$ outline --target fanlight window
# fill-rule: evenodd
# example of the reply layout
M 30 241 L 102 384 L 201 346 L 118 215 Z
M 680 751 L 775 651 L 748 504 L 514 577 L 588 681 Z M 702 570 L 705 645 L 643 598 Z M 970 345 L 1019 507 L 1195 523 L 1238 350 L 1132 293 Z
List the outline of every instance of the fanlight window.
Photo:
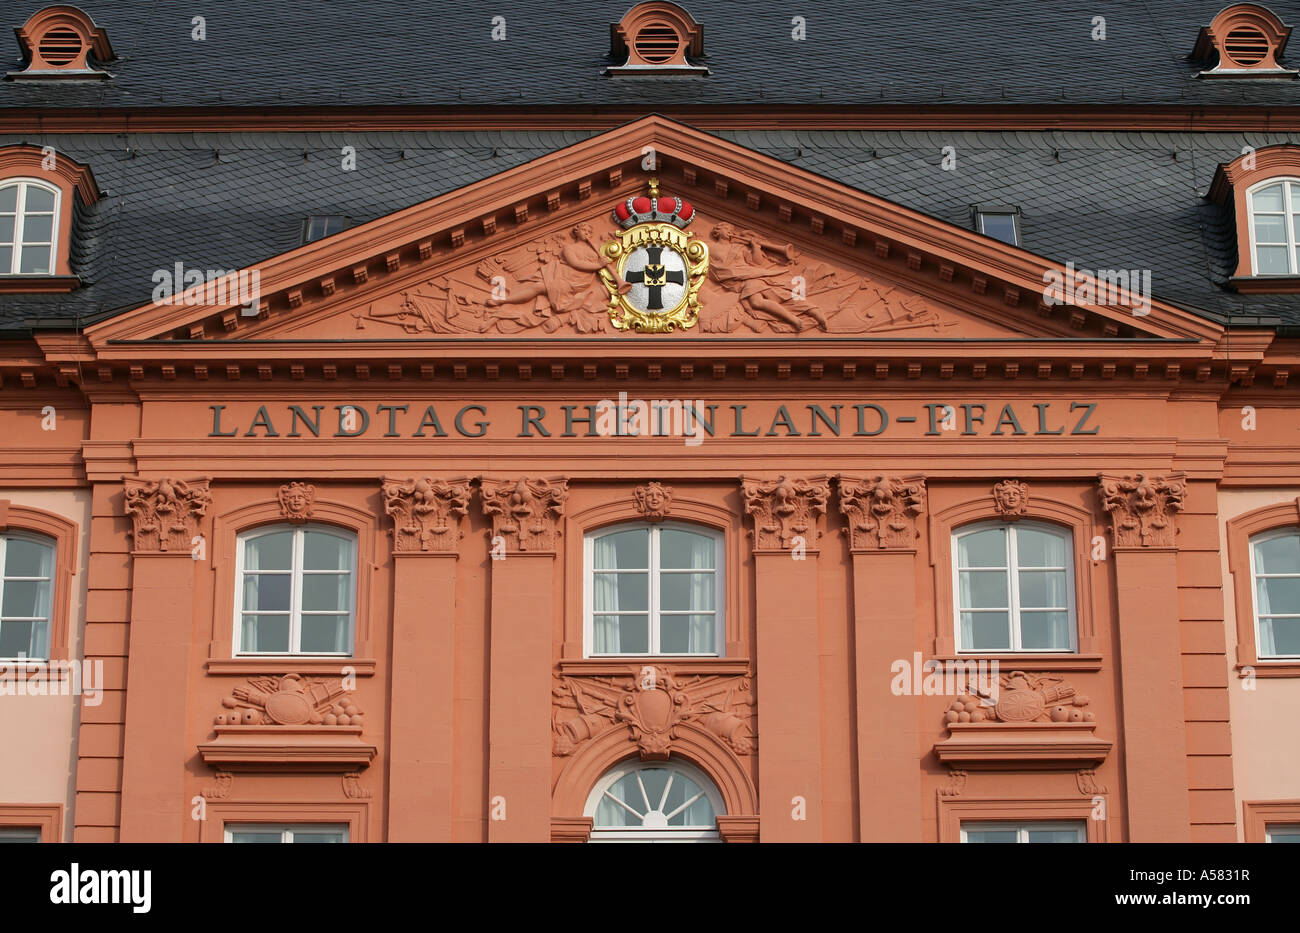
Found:
M 718 841 L 717 814 L 725 811 L 719 794 L 710 780 L 697 769 L 676 762 L 648 765 L 638 762 L 610 770 L 597 784 L 589 798 L 586 813 L 593 818 L 592 841 L 684 841 L 697 842 Z

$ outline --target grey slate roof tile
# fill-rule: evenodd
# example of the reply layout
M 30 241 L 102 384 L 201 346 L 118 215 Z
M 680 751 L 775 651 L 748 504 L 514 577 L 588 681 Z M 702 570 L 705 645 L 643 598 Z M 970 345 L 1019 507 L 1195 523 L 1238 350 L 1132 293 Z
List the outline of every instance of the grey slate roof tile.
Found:
M 778 104 L 1154 103 L 1196 105 L 1297 103 L 1300 82 L 1198 80 L 1199 65 L 1186 60 L 1198 33 L 1229 0 L 1162 0 L 1158 3 L 1041 0 L 991 3 L 963 2 L 862 3 L 858 0 L 805 0 L 793 5 L 765 0 L 683 0 L 682 4 L 704 28 L 708 78 L 612 78 L 601 75 L 609 60 L 608 28 L 632 3 L 603 0 L 486 5 L 470 0 L 369 0 L 364 6 L 327 0 L 229 0 L 206 8 L 207 40 L 189 40 L 191 9 L 154 0 L 79 0 L 79 5 L 107 30 L 120 59 L 108 65 L 112 80 L 83 82 L 0 82 L 0 107 L 309 106 L 313 105 L 608 106 L 661 109 L 671 102 L 713 105 Z M 5 3 L 0 23 L 6 35 L 45 3 Z M 1300 25 L 1296 0 L 1270 0 L 1269 5 L 1287 24 Z M 507 41 L 491 41 L 491 18 L 499 12 L 507 18 Z M 807 18 L 807 40 L 792 41 L 790 19 L 795 12 Z M 9 41 L 0 56 L 5 71 L 20 66 L 17 44 Z M 1092 17 L 1106 16 L 1106 41 L 1091 40 Z
M 297 247 L 306 214 L 342 214 L 360 224 L 553 152 L 592 134 L 586 131 L 531 131 L 522 133 L 488 131 L 318 134 L 288 133 L 0 136 L 0 146 L 20 141 L 54 144 L 69 157 L 90 165 L 105 196 L 97 205 L 77 211 L 73 266 L 87 284 L 70 295 L 7 295 L 0 299 L 0 330 L 92 320 L 148 301 L 154 271 L 181 261 L 188 267 L 236 269 Z M 1156 297 L 1213 314 L 1270 315 L 1300 326 L 1300 296 L 1243 296 L 1222 287 L 1235 261 L 1235 228 L 1229 215 L 1203 198 L 1217 164 L 1236 158 L 1244 144 L 1300 143 L 1300 138 L 1283 134 L 1209 134 L 1082 132 L 907 132 L 731 130 L 717 135 L 969 230 L 971 204 L 997 202 L 1022 209 L 1022 247 L 1035 254 L 1082 268 L 1151 268 Z M 357 171 L 342 172 L 336 142 L 357 146 Z M 957 146 L 958 170 L 940 169 L 942 145 Z

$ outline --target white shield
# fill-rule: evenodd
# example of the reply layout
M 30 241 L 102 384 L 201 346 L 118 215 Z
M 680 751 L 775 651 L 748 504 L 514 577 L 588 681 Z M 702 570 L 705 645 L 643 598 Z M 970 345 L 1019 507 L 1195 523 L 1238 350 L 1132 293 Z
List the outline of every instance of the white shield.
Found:
M 625 297 L 628 304 L 640 311 L 653 314 L 665 313 L 676 308 L 686 295 L 688 279 L 687 264 L 684 256 L 671 247 L 665 246 L 639 247 L 629 254 L 624 270 L 624 280 L 632 285 Z

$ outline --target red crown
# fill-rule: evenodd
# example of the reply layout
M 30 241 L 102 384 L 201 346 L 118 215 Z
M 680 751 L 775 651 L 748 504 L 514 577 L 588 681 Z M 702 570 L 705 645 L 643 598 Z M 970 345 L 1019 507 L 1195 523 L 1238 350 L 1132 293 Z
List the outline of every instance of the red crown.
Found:
M 691 204 L 677 197 L 659 196 L 657 179 L 650 179 L 650 194 L 629 198 L 615 207 L 613 213 L 615 221 L 623 227 L 628 228 L 641 223 L 658 222 L 670 223 L 682 229 L 687 226 L 694 220 L 694 209 Z

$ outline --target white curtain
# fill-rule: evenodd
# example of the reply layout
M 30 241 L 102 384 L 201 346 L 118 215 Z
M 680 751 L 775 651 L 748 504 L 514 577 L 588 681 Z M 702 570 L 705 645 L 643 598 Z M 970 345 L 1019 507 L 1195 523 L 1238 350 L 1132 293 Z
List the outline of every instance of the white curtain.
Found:
M 695 610 L 711 610 L 709 614 L 693 615 L 689 617 L 688 649 L 689 653 L 710 653 L 716 650 L 715 624 L 717 595 L 712 586 L 714 579 L 713 569 L 714 543 L 712 538 L 693 535 L 689 538 L 690 544 L 690 565 L 692 569 L 709 572 L 692 574 L 691 581 L 690 607 Z
M 616 653 L 620 651 L 619 615 L 600 615 L 606 612 L 615 612 L 619 609 L 618 592 L 618 574 L 593 572 L 592 576 L 593 598 L 593 636 L 595 653 Z M 614 534 L 593 539 L 592 544 L 593 549 L 592 564 L 594 570 L 613 569 L 618 567 Z

